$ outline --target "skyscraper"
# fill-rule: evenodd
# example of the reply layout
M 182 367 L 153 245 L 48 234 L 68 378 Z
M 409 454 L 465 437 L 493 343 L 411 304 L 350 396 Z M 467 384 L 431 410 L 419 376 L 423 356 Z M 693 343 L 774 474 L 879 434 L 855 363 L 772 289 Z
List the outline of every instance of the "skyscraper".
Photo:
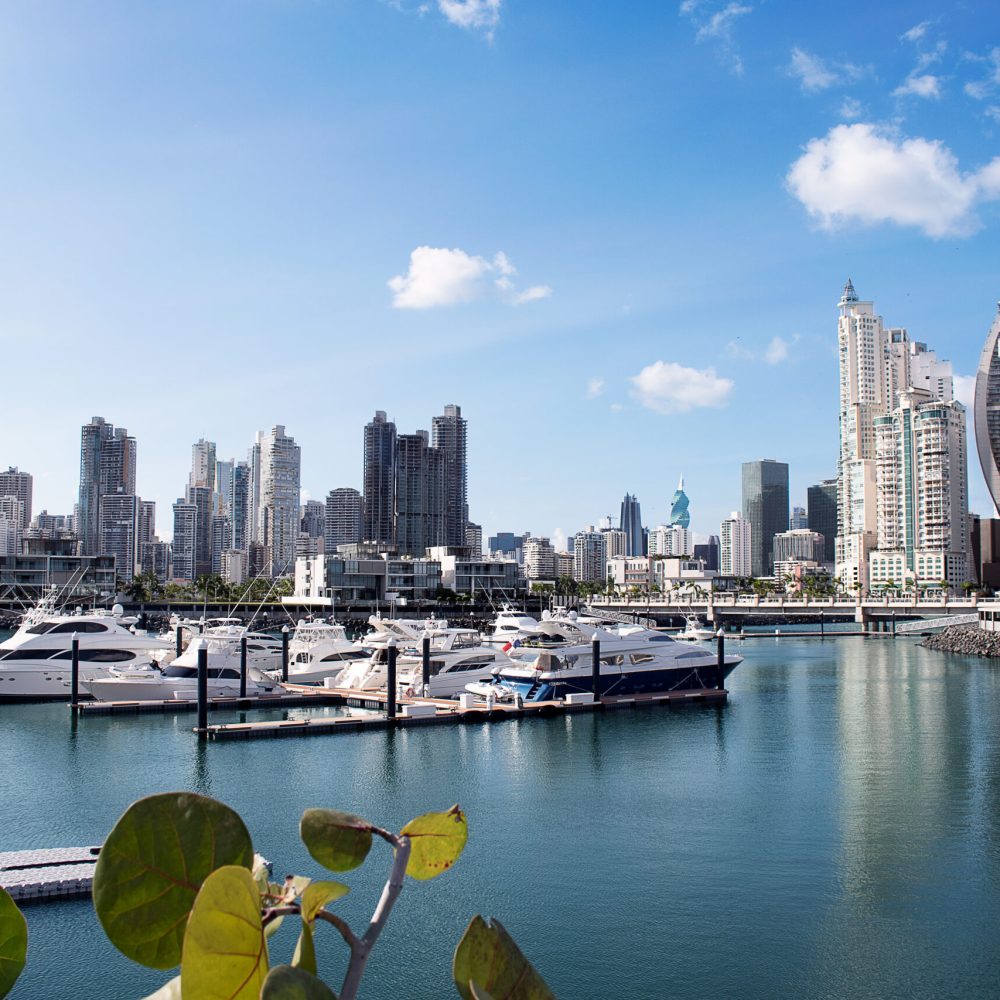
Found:
M 575 534 L 573 547 L 574 557 L 574 579 L 578 582 L 604 582 L 607 577 L 607 551 L 605 534 L 592 525 L 586 530 Z
M 619 529 L 625 532 L 626 538 L 626 556 L 644 556 L 644 539 L 639 501 L 634 495 L 626 494 L 621 505 Z
M 105 494 L 135 495 L 136 477 L 136 440 L 128 435 L 126 428 L 116 428 L 101 417 L 95 417 L 81 429 L 80 483 L 77 527 L 82 555 L 100 555 L 100 500 Z
M 133 580 L 138 559 L 138 530 L 139 499 L 133 494 L 114 494 L 108 493 L 101 496 L 99 511 L 99 531 L 101 554 L 114 556 L 116 561 L 116 576 L 125 582 Z
M 466 544 L 465 531 L 468 520 L 467 471 L 467 422 L 461 415 L 461 407 L 450 403 L 444 407 L 444 415 L 432 417 L 432 446 L 442 452 L 444 465 L 444 544 L 451 546 L 462 546 Z
M 1000 511 L 1000 312 L 999 310 L 987 335 L 976 378 L 974 409 L 975 437 L 980 463 L 995 509 Z
M 720 532 L 719 571 L 722 576 L 744 577 L 752 575 L 752 529 L 750 523 L 737 512 L 733 512 L 730 517 L 722 522 Z
M 793 506 L 789 520 L 789 530 L 804 530 L 808 528 L 808 516 L 805 508 L 798 506 Z
M 215 490 L 216 476 L 216 443 L 200 439 L 192 447 L 192 460 L 188 483 L 192 486 L 200 486 Z
M 0 471 L 0 497 L 13 497 L 21 502 L 21 518 L 18 528 L 23 531 L 28 528 L 32 519 L 32 503 L 33 479 L 32 474 L 20 471 L 15 467 L 11 467 L 5 472 Z
M 413 434 L 399 434 L 396 440 L 395 481 L 395 541 L 401 555 L 423 556 L 427 547 L 445 544 L 446 505 L 445 456 L 441 450 L 430 446 L 428 432 L 420 430 Z
M 260 540 L 265 548 L 265 566 L 272 577 L 294 572 L 295 545 L 299 532 L 300 484 L 301 453 L 293 438 L 286 434 L 284 425 L 277 425 L 260 438 L 260 505 L 259 528 Z
M 807 527 L 811 530 L 823 534 L 825 541 L 823 562 L 834 563 L 837 531 L 837 479 L 823 481 L 807 489 Z
M 390 544 L 394 541 L 393 525 L 395 506 L 395 491 L 396 425 L 388 420 L 384 411 L 376 411 L 373 420 L 364 427 L 363 526 L 364 540 Z
M 683 475 L 671 500 L 670 527 L 680 527 L 686 531 L 690 525 L 689 502 L 688 498 L 684 491 Z
M 324 549 L 327 554 L 335 554 L 339 545 L 356 544 L 362 540 L 363 522 L 362 498 L 360 492 L 352 488 L 342 487 L 330 491 L 327 496 L 325 506 L 324 537 Z
M 195 578 L 195 548 L 197 509 L 195 504 L 180 497 L 173 506 L 172 577 L 178 581 L 193 582 Z
M 319 501 L 309 500 L 301 507 L 300 516 L 300 533 L 304 534 L 309 537 L 316 538 L 324 536 L 325 504 Z
M 720 540 L 718 535 L 709 535 L 706 543 L 694 544 L 693 551 L 694 558 L 704 560 L 706 570 L 719 571 L 720 561 Z
M 762 577 L 771 575 L 773 567 L 772 541 L 775 534 L 788 530 L 789 518 L 789 506 L 788 465 L 771 459 L 743 463 L 742 471 L 743 517 L 749 522 L 751 530 L 751 576 Z
M 250 512 L 250 465 L 246 462 L 237 462 L 233 466 L 230 516 L 232 524 L 232 546 L 234 550 L 246 551 L 249 543 L 248 531 Z

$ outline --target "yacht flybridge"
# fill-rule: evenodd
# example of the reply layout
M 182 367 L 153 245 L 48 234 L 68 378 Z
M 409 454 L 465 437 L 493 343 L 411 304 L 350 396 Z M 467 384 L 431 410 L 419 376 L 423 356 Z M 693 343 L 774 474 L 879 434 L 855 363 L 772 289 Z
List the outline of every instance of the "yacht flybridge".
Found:
M 343 625 L 321 621 L 305 622 L 300 619 L 290 639 L 289 649 L 288 682 L 299 684 L 321 684 L 328 678 L 334 677 L 356 660 L 368 660 L 369 653 L 348 639 Z
M 29 611 L 15 634 L 0 644 L 0 701 L 33 700 L 68 700 L 70 696 L 72 641 L 75 636 L 79 641 L 79 672 L 81 683 L 109 675 L 111 669 L 164 660 L 171 656 L 174 648 L 172 642 L 135 629 L 136 618 L 124 616 L 122 607 L 116 604 L 111 611 L 93 611 L 81 614 L 67 614 L 55 610 L 50 600 Z

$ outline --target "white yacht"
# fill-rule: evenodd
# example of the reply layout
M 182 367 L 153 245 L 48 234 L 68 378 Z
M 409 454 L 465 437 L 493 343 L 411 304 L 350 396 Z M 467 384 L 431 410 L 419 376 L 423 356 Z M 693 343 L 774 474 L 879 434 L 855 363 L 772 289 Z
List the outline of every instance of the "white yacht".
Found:
M 42 603 L 27 614 L 18 631 L 0 645 L 0 701 L 31 700 L 68 700 L 70 696 L 72 639 L 78 637 L 81 689 L 84 682 L 109 675 L 110 669 L 168 659 L 174 650 L 170 641 L 133 628 L 138 619 L 124 616 L 122 606 L 116 604 L 111 611 L 95 611 L 79 614 L 61 613 Z
M 537 619 L 523 611 L 518 610 L 509 605 L 505 605 L 497 614 L 496 618 L 492 623 L 492 632 L 483 636 L 484 644 L 496 646 L 504 646 L 536 634 L 539 623 Z
M 141 664 L 131 668 L 116 670 L 109 676 L 86 681 L 83 686 L 92 697 L 99 701 L 157 701 L 197 699 L 197 666 L 179 665 L 179 659 L 162 668 L 152 664 Z M 240 672 L 237 653 L 237 666 L 219 664 L 217 659 L 208 666 L 208 697 L 240 696 Z M 278 686 L 274 680 L 257 670 L 248 669 L 246 694 L 251 697 L 270 692 Z
M 426 619 L 403 619 L 383 618 L 379 615 L 371 615 L 368 621 L 371 630 L 361 638 L 360 643 L 363 649 L 370 651 L 387 647 L 389 640 L 395 640 L 398 646 L 418 642 L 425 632 L 433 632 L 449 628 L 447 619 L 439 619 L 433 616 Z
M 646 628 L 632 629 L 622 633 L 579 622 L 541 622 L 542 637 L 536 643 L 519 650 L 518 658 L 507 666 L 495 670 L 492 689 L 480 684 L 469 685 L 477 695 L 492 694 L 500 701 L 519 695 L 524 702 L 562 699 L 569 693 L 592 692 L 592 640 L 600 640 L 600 695 L 630 696 L 638 694 L 702 690 L 718 686 L 744 658 L 737 655 L 726 655 L 720 679 L 716 652 L 710 648 L 677 643 L 670 636 Z
M 343 625 L 321 620 L 310 622 L 300 620 L 290 638 L 289 651 L 288 682 L 299 684 L 322 684 L 327 678 L 334 677 L 355 661 L 368 660 L 370 654 L 358 644 L 348 639 Z
M 478 632 L 472 629 L 445 628 L 426 633 L 430 639 L 430 678 L 427 692 L 423 688 L 422 657 L 422 635 L 416 637 L 416 642 L 399 643 L 397 657 L 397 685 L 404 693 L 441 698 L 453 698 L 464 692 L 466 683 L 490 678 L 495 670 L 510 664 L 511 660 L 502 650 L 484 644 Z M 381 690 L 386 688 L 388 680 L 388 648 L 380 648 L 373 653 L 370 659 L 350 665 L 339 675 L 336 682 L 338 687 L 354 690 Z
M 695 615 L 685 615 L 685 628 L 672 636 L 678 640 L 688 642 L 704 642 L 712 640 L 716 634 L 710 626 L 702 625 Z

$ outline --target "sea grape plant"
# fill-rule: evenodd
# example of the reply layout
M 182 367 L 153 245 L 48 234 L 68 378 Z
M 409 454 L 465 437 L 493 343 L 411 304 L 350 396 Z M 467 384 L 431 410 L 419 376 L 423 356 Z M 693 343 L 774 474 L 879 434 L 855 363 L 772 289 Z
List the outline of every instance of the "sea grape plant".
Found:
M 392 847 L 389 876 L 365 931 L 357 934 L 330 906 L 350 891 L 343 882 L 288 876 L 282 884 L 273 882 L 239 814 L 219 801 L 189 792 L 153 795 L 132 804 L 114 826 L 100 853 L 94 875 L 93 897 L 97 915 L 109 939 L 127 957 L 150 968 L 181 971 L 147 1000 L 337 1000 L 338 994 L 320 978 L 316 941 L 318 924 L 329 924 L 347 944 L 349 958 L 338 998 L 356 1000 L 370 954 L 408 877 L 422 882 L 439 876 L 455 864 L 467 841 L 467 821 L 459 807 L 416 817 L 397 834 L 378 827 L 357 816 L 328 809 L 307 809 L 300 822 L 300 836 L 313 859 L 330 872 L 348 872 L 365 863 L 376 837 Z M 463 1000 L 554 1000 L 553 995 L 501 925 L 478 916 L 471 921 L 452 960 L 455 985 Z M 27 947 L 25 920 L 9 896 L 0 889 L 0 999 L 8 993 L 24 966 Z M 272 965 L 268 940 L 285 918 L 299 918 L 298 942 L 288 963 Z

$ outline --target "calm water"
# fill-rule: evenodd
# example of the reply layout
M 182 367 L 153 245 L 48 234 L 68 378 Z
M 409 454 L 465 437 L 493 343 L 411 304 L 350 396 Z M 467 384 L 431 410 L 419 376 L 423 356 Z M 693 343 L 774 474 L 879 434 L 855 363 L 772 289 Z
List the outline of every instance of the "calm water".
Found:
M 748 659 L 731 678 L 732 701 L 726 708 L 639 711 L 551 720 L 198 747 L 190 715 L 83 719 L 73 733 L 64 706 L 0 706 L 0 849 L 97 843 L 130 800 L 155 791 L 185 788 L 216 796 L 242 811 L 260 851 L 275 861 L 276 873 L 320 874 L 296 838 L 299 814 L 310 804 L 345 808 L 396 828 L 415 814 L 459 802 L 470 817 L 470 844 L 456 868 L 434 883 L 408 884 L 369 969 L 365 994 L 371 1000 L 429 1000 L 451 996 L 449 956 L 468 918 L 479 911 L 502 919 L 563 998 L 980 997 L 1000 993 L 1000 686 L 989 662 L 931 653 L 902 640 L 847 638 L 822 641 L 750 639 L 739 647 Z M 166 978 L 131 965 L 105 942 L 87 900 L 30 907 L 30 967 L 14 997 L 134 998 L 150 992 Z M 344 912 L 356 922 L 371 910 L 389 859 L 376 848 L 363 873 L 345 877 L 354 887 Z M 339 939 L 328 936 L 325 968 L 340 968 Z M 294 942 L 281 930 L 271 953 L 284 960 Z

